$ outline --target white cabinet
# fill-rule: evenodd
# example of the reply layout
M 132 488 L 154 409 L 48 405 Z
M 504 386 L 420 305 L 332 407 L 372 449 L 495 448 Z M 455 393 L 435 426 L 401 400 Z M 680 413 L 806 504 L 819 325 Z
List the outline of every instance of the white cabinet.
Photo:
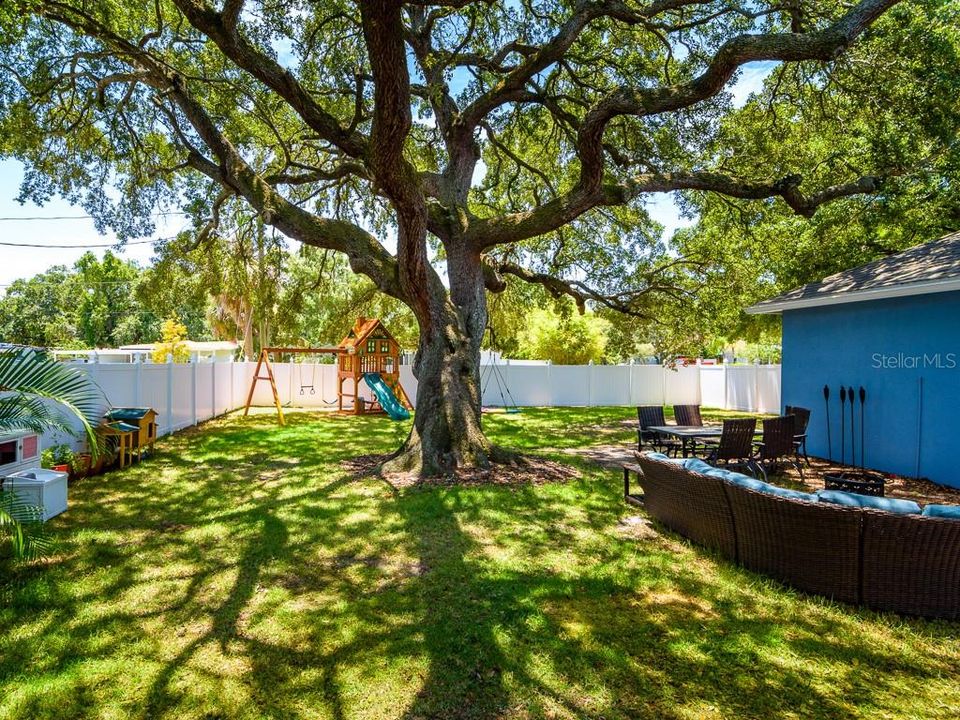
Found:
M 67 510 L 68 477 L 67 473 L 45 469 L 35 468 L 29 470 L 25 470 L 6 476 L 3 480 L 3 490 L 14 494 L 22 502 L 42 508 L 43 522 Z
M 0 434 L 0 477 L 22 470 L 39 467 L 40 463 L 40 442 L 37 434 L 30 431 L 17 431 Z

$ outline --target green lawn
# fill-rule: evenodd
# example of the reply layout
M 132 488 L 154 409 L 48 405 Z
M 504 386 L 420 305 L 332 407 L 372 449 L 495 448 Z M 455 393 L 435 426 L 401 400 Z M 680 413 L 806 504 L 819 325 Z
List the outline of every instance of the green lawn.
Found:
M 407 426 L 382 419 L 290 414 L 288 427 L 277 428 L 271 416 L 231 417 L 160 442 L 157 456 L 139 466 L 72 486 L 70 512 L 53 522 L 60 555 L 3 582 L 0 598 L 0 718 L 602 718 L 957 717 L 960 713 L 960 625 L 883 616 L 804 596 L 712 557 L 650 524 L 622 502 L 620 478 L 561 452 L 586 443 L 634 442 L 629 409 L 529 410 L 486 417 L 487 429 L 500 442 L 579 465 L 581 479 L 561 484 L 396 489 L 378 478 L 354 478 L 340 462 L 359 454 L 385 452 L 401 442 Z

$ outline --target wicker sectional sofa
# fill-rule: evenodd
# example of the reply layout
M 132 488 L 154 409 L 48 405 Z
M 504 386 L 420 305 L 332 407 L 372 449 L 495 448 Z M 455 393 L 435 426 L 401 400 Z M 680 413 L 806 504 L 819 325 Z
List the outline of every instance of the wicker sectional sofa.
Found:
M 754 571 L 766 574 L 798 589 L 881 611 L 890 611 L 933 618 L 960 619 L 960 507 L 956 518 L 926 516 L 914 502 L 892 500 L 877 504 L 888 509 L 854 506 L 860 502 L 877 503 L 844 493 L 808 494 L 777 488 L 729 471 L 714 469 L 699 461 L 680 462 L 652 453 L 636 457 L 643 504 L 649 514 L 670 529 Z

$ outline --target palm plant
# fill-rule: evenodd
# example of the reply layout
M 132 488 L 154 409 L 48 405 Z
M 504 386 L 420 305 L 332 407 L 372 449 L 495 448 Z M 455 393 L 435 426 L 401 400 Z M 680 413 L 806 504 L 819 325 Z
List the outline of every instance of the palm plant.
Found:
M 97 456 L 99 446 L 95 428 L 107 405 L 105 394 L 88 374 L 76 368 L 58 363 L 42 350 L 19 346 L 0 347 L 0 432 L 23 429 L 40 433 L 53 430 L 75 435 L 82 433 L 87 439 L 92 455 Z M 29 559 L 45 555 L 49 549 L 48 539 L 38 530 L 41 526 L 38 509 L 20 501 L 12 492 L 0 492 L 0 540 L 9 538 L 15 559 Z

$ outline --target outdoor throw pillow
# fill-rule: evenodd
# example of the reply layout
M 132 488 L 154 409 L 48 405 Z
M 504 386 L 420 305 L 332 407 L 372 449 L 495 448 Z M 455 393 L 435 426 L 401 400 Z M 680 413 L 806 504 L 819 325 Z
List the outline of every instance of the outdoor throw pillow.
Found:
M 936 504 L 929 504 L 924 506 L 922 515 L 929 517 L 956 519 L 960 520 L 960 506 L 956 505 Z
M 907 500 L 868 496 L 834 490 L 821 490 L 816 493 L 821 501 L 849 507 L 857 507 L 884 510 L 889 512 L 901 514 L 921 514 L 921 508 L 917 503 Z

